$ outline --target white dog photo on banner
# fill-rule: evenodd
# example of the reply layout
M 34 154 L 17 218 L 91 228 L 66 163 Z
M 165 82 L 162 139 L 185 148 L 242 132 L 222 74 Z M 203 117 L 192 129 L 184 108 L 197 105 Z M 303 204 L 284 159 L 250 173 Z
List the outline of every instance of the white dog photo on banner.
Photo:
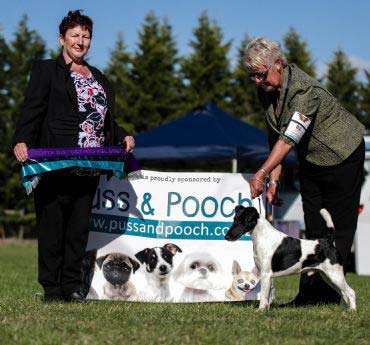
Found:
M 194 252 L 187 255 L 177 268 L 174 274 L 174 279 L 184 286 L 180 299 L 180 301 L 192 301 L 196 302 L 205 301 L 211 301 L 216 298 L 211 294 L 213 290 L 225 289 L 224 280 L 224 273 L 221 264 L 210 253 L 204 252 Z

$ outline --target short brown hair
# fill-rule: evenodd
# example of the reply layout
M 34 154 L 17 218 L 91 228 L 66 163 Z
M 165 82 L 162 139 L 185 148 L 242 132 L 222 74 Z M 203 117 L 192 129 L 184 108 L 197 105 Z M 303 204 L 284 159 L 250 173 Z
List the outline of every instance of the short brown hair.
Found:
M 67 15 L 62 20 L 59 26 L 59 33 L 64 37 L 67 30 L 73 28 L 77 26 L 80 26 L 88 30 L 90 34 L 90 37 L 92 37 L 93 26 L 93 22 L 91 18 L 85 15 L 81 14 L 82 10 L 76 10 L 74 11 L 69 11 Z

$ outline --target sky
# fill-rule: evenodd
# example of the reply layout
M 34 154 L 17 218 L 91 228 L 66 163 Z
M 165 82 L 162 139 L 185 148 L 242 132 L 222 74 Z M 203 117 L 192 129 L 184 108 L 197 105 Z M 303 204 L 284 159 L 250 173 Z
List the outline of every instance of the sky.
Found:
M 29 21 L 29 28 L 38 31 L 50 49 L 56 49 L 58 45 L 58 25 L 69 10 L 81 9 L 94 20 L 94 34 L 89 55 L 89 62 L 99 68 L 104 69 L 109 61 L 110 52 L 114 47 L 119 31 L 123 34 L 128 51 L 134 52 L 137 48 L 138 34 L 142 27 L 146 14 L 152 11 L 160 18 L 166 17 L 171 25 L 180 55 L 185 56 L 192 52 L 189 43 L 193 36 L 193 30 L 198 24 L 198 18 L 204 10 L 221 27 L 225 42 L 232 41 L 232 46 L 229 57 L 231 64 L 236 61 L 238 47 L 246 34 L 252 37 L 264 36 L 281 42 L 285 35 L 292 26 L 308 45 L 320 77 L 325 72 L 327 63 L 333 58 L 333 52 L 339 48 L 345 52 L 353 65 L 361 70 L 370 68 L 370 0 L 312 0 L 308 1 L 296 0 L 265 1 L 233 0 L 121 0 L 56 1 L 50 0 L 0 0 L 0 31 L 8 42 L 13 38 L 22 15 L 27 14 Z

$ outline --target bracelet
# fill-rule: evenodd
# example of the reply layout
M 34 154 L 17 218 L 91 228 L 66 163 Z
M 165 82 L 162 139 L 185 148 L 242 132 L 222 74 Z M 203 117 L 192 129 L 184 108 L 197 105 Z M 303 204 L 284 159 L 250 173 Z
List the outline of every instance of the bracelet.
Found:
M 268 181 L 269 185 L 277 185 L 279 188 L 280 184 L 280 181 L 276 179 L 272 179 Z
M 262 168 L 258 169 L 263 172 L 265 174 L 265 178 L 269 178 L 270 176 L 268 172 L 267 173 L 266 169 Z

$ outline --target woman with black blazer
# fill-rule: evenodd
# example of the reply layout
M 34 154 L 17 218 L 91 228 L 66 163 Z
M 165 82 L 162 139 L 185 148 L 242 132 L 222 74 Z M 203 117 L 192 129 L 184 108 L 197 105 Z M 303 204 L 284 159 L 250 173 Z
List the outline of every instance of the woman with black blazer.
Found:
M 53 147 L 96 147 L 125 143 L 127 152 L 134 149 L 134 139 L 114 122 L 114 95 L 108 79 L 97 69 L 87 64 L 84 58 L 90 47 L 93 25 L 92 20 L 78 11 L 70 11 L 59 25 L 60 34 L 59 39 L 64 50 L 57 59 L 39 61 L 34 63 L 26 91 L 24 101 L 14 137 L 14 153 L 18 161 L 23 162 L 28 158 L 28 148 Z M 38 258 L 39 282 L 45 291 L 44 302 L 61 301 L 83 301 L 81 266 L 88 238 L 88 227 L 94 195 L 99 181 L 98 174 L 80 170 L 78 171 L 50 172 L 43 175 L 39 185 L 35 190 L 35 209 L 38 228 Z

